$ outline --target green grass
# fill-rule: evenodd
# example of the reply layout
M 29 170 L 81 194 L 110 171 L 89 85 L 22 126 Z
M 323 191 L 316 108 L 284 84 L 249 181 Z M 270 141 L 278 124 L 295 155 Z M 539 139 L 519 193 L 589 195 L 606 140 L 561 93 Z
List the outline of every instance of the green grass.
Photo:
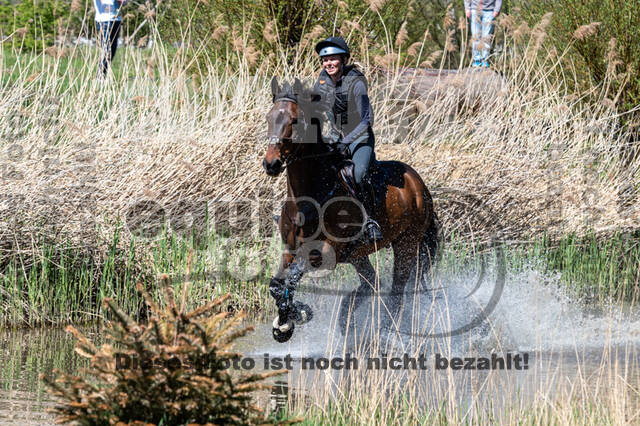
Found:
M 507 252 L 511 268 L 518 268 L 534 260 L 540 260 L 547 271 L 558 271 L 562 272 L 561 281 L 578 295 L 586 299 L 595 299 L 601 301 L 612 299 L 635 300 L 638 296 L 640 280 L 640 235 L 636 233 L 625 233 L 617 232 L 608 236 L 598 236 L 592 233 L 580 238 L 572 234 L 566 236 L 559 240 L 549 240 L 544 236 L 530 243 L 510 248 Z
M 616 232 L 610 235 L 597 235 L 590 233 L 583 237 L 579 237 L 574 234 L 569 234 L 558 240 L 551 240 L 544 235 L 535 240 L 506 245 L 504 251 L 506 266 L 509 271 L 521 271 L 525 268 L 534 267 L 542 272 L 561 272 L 560 282 L 584 301 L 635 300 L 640 296 L 640 234 L 636 232 L 629 233 Z M 452 235 L 446 243 L 440 263 L 444 269 L 453 273 L 463 271 L 468 265 L 479 266 L 481 257 L 477 255 L 485 250 L 477 248 L 469 242 Z
M 2 46 L 2 58 L 3 69 L 0 78 L 1 85 L 5 87 L 16 84 L 22 84 L 26 77 L 41 73 L 50 77 L 56 77 L 56 84 L 62 93 L 73 87 L 74 83 L 97 77 L 99 52 L 95 46 L 83 45 L 78 45 L 67 50 L 65 55 L 57 59 L 44 53 L 38 54 L 22 53 L 8 46 Z M 123 75 L 132 78 L 136 76 L 136 68 L 125 66 L 125 58 L 130 56 L 126 50 L 134 49 L 144 60 L 152 56 L 152 51 L 147 49 L 140 49 L 129 46 L 122 46 L 117 49 L 115 57 L 110 66 L 116 80 L 120 80 Z M 170 58 L 175 54 L 176 49 L 168 46 L 166 51 Z
M 0 315 L 0 324 L 6 326 L 30 326 L 96 322 L 104 319 L 102 301 L 106 297 L 114 298 L 125 312 L 136 314 L 142 306 L 142 301 L 136 289 L 136 283 L 141 280 L 155 292 L 159 274 L 166 273 L 171 277 L 177 290 L 185 278 L 193 281 L 189 295 L 189 305 L 195 306 L 218 295 L 229 293 L 233 294 L 228 310 L 246 309 L 253 318 L 262 316 L 272 306 L 268 302 L 268 278 L 273 272 L 271 268 L 278 261 L 262 261 L 263 271 L 244 271 L 252 264 L 246 260 L 250 254 L 260 253 L 263 260 L 267 254 L 274 258 L 275 252 L 267 253 L 272 245 L 261 242 L 242 243 L 232 246 L 219 236 L 212 233 L 196 245 L 196 237 L 184 238 L 165 230 L 153 244 L 132 239 L 127 250 L 118 249 L 123 229 L 118 227 L 112 238 L 106 257 L 101 261 L 92 257 L 88 250 L 63 243 L 56 245 L 36 240 L 35 245 L 41 249 L 30 265 L 16 253 L 0 261 L 4 266 L 0 278 L 3 311 Z M 140 261 L 143 246 L 152 259 L 149 265 Z M 186 275 L 190 252 L 192 256 L 190 275 Z M 234 259 L 240 259 L 236 266 L 232 263 Z
M 169 274 L 177 290 L 185 278 L 192 281 L 188 299 L 191 307 L 227 292 L 232 294 L 228 310 L 245 309 L 253 320 L 264 319 L 275 311 L 268 289 L 268 282 L 278 266 L 280 250 L 279 237 L 258 241 L 243 241 L 232 244 L 223 236 L 213 233 L 198 237 L 194 234 L 186 237 L 165 230 L 152 242 L 132 239 L 127 250 L 121 249 L 122 227 L 116 227 L 106 257 L 100 261 L 92 257 L 92 251 L 63 242 L 55 245 L 44 241 L 34 241 L 35 247 L 42 247 L 30 264 L 17 253 L 0 260 L 3 266 L 0 282 L 2 289 L 2 310 L 0 324 L 4 326 L 33 326 L 57 324 L 98 322 L 104 319 L 102 301 L 106 297 L 114 298 L 127 313 L 136 314 L 143 307 L 135 286 L 141 280 L 154 292 L 161 273 Z M 640 245 L 637 235 L 615 234 L 608 238 L 591 235 L 583 239 L 570 235 L 559 241 L 551 241 L 544 238 L 530 243 L 509 247 L 504 251 L 508 269 L 515 272 L 532 265 L 545 272 L 561 271 L 561 282 L 583 300 L 606 301 L 612 299 L 634 300 L 638 294 L 638 266 L 640 262 Z M 471 244 L 454 237 L 446 245 L 439 266 L 449 273 L 454 273 L 478 262 L 479 257 Z M 383 274 L 391 272 L 383 267 Z M 191 265 L 187 275 L 190 255 Z

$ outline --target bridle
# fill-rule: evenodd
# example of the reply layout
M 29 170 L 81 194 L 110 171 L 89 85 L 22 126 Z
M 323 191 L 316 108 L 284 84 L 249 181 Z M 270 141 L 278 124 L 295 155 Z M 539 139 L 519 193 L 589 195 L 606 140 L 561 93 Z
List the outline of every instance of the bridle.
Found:
M 286 156 L 282 156 L 282 164 L 281 169 L 283 170 L 296 161 L 313 158 L 318 158 L 335 154 L 330 150 L 326 152 L 301 156 L 297 155 L 301 147 L 297 146 Z M 299 132 L 296 132 L 293 138 L 281 138 L 277 136 L 268 136 L 265 138 L 268 144 L 276 144 L 284 142 L 291 142 L 298 145 L 305 143 L 301 138 Z M 303 134 L 307 134 L 309 124 L 305 118 L 303 109 L 298 107 L 299 116 L 299 120 L 301 119 L 304 125 L 303 130 Z M 283 96 L 279 98 L 274 98 L 274 102 L 279 101 L 291 102 L 299 106 L 297 99 L 287 96 Z M 337 180 L 327 197 L 330 198 L 339 184 Z M 292 223 L 296 223 L 289 215 L 288 211 L 285 208 L 284 212 Z
M 323 153 L 301 156 L 297 155 L 301 144 L 305 143 L 300 137 L 299 132 L 296 132 L 293 138 L 282 138 L 275 136 L 265 137 L 268 144 L 276 144 L 284 142 L 292 142 L 296 147 L 286 156 L 282 156 L 282 160 L 283 164 L 282 169 L 284 170 L 288 166 L 300 160 L 322 157 L 332 155 L 334 152 L 328 151 Z M 309 125 L 304 116 L 304 112 L 302 108 L 298 108 L 299 116 L 304 125 L 303 133 L 306 136 Z M 295 105 L 299 105 L 296 99 L 286 96 L 278 98 L 274 98 L 274 103 L 277 101 L 282 101 L 294 103 Z

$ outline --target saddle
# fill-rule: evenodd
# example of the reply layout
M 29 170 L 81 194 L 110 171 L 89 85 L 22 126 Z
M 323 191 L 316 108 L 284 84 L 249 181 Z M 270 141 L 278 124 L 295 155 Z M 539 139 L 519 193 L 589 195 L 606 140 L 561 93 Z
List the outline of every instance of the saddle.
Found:
M 370 182 L 373 188 L 374 194 L 374 208 L 378 208 L 384 197 L 386 189 L 386 172 L 379 161 L 376 160 L 374 153 L 367 172 L 364 178 Z M 347 159 L 340 164 L 338 174 L 341 185 L 350 196 L 356 199 L 359 199 L 358 192 L 358 186 L 356 183 L 354 175 L 354 169 L 355 165 L 352 161 Z

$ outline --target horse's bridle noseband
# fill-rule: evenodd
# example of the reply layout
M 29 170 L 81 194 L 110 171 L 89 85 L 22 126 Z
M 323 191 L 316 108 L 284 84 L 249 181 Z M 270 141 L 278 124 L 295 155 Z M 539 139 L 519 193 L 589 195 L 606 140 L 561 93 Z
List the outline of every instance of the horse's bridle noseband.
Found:
M 291 164 L 305 157 L 298 157 L 294 154 L 299 150 L 299 146 L 286 156 L 282 156 L 282 160 L 283 164 L 282 169 L 284 169 Z M 299 138 L 282 138 L 275 136 L 267 136 L 266 139 L 267 143 L 272 144 L 276 144 L 290 141 L 294 143 L 303 143 Z M 274 97 L 274 102 L 279 101 L 291 102 L 298 106 L 297 100 L 290 97 L 283 97 L 276 99 Z M 306 133 L 308 126 L 307 122 L 304 119 L 304 111 L 299 107 L 299 115 L 302 115 L 302 119 L 304 124 L 304 131 L 306 135 Z M 295 136 L 300 136 L 296 134 Z

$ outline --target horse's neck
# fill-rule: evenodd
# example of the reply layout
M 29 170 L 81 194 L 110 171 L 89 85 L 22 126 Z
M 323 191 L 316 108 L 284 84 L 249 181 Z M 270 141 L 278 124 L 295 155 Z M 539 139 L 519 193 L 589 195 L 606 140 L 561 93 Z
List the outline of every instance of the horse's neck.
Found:
M 300 197 L 309 197 L 321 202 L 325 198 L 334 190 L 337 177 L 335 171 L 324 158 L 312 158 L 301 160 L 289 165 L 287 169 L 288 195 L 295 198 Z

